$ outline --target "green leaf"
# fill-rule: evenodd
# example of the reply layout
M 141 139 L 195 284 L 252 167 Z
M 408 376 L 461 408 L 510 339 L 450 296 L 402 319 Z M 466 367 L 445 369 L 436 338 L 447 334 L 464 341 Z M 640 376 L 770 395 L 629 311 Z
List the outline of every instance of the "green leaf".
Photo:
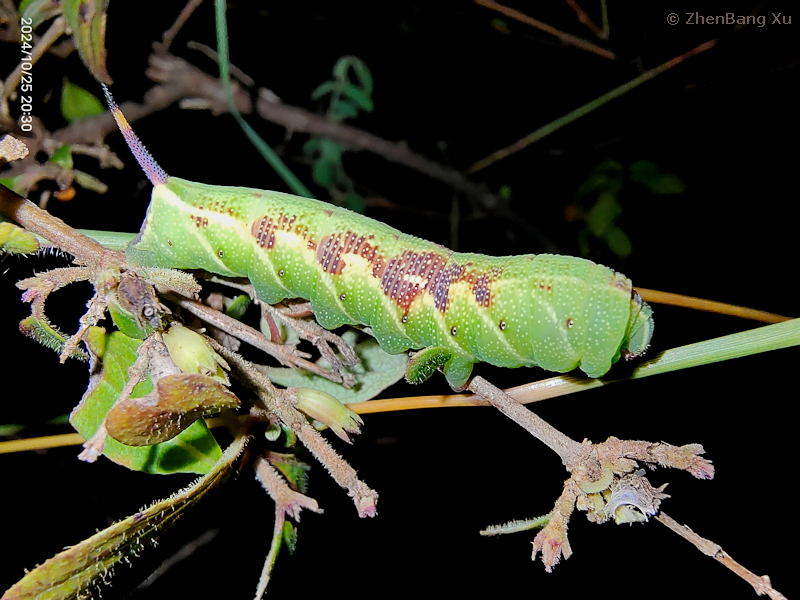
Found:
M 362 60 L 354 56 L 344 56 L 339 59 L 335 65 L 333 70 L 333 74 L 336 79 L 343 83 L 348 82 L 348 70 L 352 68 L 359 82 L 359 86 L 366 96 L 371 96 L 373 89 L 373 81 L 370 70 Z
M 334 174 L 335 164 L 324 158 L 320 158 L 314 165 L 312 174 L 315 182 L 319 185 L 327 188 L 331 183 Z
M 285 543 L 290 555 L 293 554 L 296 548 L 297 536 L 297 528 L 291 523 L 285 520 L 283 527 L 282 534 L 284 544 Z
M 620 192 L 624 184 L 624 166 L 619 162 L 612 160 L 607 160 L 597 165 L 590 175 L 578 188 L 575 193 L 575 198 L 579 200 L 588 194 L 596 193 L 598 194 L 606 192 L 616 195 Z
M 21 184 L 26 180 L 22 174 L 17 176 L 4 178 L 0 178 L 0 184 L 7 188 L 24 197 L 28 196 L 27 195 L 27 190 Z
M 74 43 L 83 62 L 95 78 L 100 82 L 110 86 L 113 82 L 107 71 L 105 61 L 106 56 L 105 35 L 108 0 L 64 0 L 64 13 L 72 33 Z
M 240 321 L 244 315 L 251 302 L 251 298 L 247 295 L 243 294 L 238 296 L 228 303 L 226 298 L 225 305 L 226 303 L 225 313 L 229 316 Z
M 311 97 L 312 99 L 317 100 L 326 94 L 333 92 L 336 87 L 336 82 L 332 81 L 326 81 L 321 84 L 312 92 Z
M 656 165 L 650 161 L 643 160 L 633 163 L 630 167 L 630 179 L 647 186 L 653 194 L 675 194 L 684 192 L 686 187 L 682 180 L 675 175 L 662 173 Z
M 615 195 L 611 193 L 602 193 L 587 215 L 587 224 L 592 234 L 598 237 L 604 237 L 606 230 L 613 225 L 615 220 L 619 217 L 622 211 L 619 203 Z
M 72 150 L 70 145 L 66 144 L 59 147 L 47 161 L 57 165 L 65 169 L 73 169 L 73 163 Z M 65 87 L 68 82 L 65 81 Z M 84 92 L 86 90 L 80 90 Z M 63 101 L 63 94 L 62 99 Z
M 677 194 L 682 193 L 686 190 L 686 185 L 678 176 L 671 174 L 664 174 L 659 178 L 651 188 L 651 191 L 656 194 Z
M 333 74 L 336 79 L 340 81 L 347 81 L 348 74 L 347 73 L 353 61 L 358 59 L 352 56 L 344 56 L 339 58 L 335 64 L 333 70 Z
M 641 160 L 630 164 L 630 179 L 635 182 L 641 183 L 651 188 L 661 176 L 661 172 L 653 162 L 645 160 Z
M 221 449 L 203 421 L 198 420 L 176 437 L 166 442 L 151 446 L 127 446 L 111 438 L 107 440 L 103 454 L 114 462 L 130 469 L 149 473 L 168 474 L 182 472 L 207 474 L 221 455 Z M 102 362 L 102 370 L 90 380 L 90 389 L 70 416 L 70 422 L 85 439 L 89 439 L 102 423 L 128 380 L 127 370 L 135 362 L 141 342 L 116 331 L 102 336 L 95 330 L 97 340 L 94 349 L 105 343 L 105 347 L 99 357 Z M 135 386 L 130 398 L 140 398 L 154 390 L 149 378 Z
M 350 191 L 345 197 L 342 203 L 343 206 L 348 209 L 358 213 L 363 214 L 366 207 L 366 203 L 363 197 L 355 191 Z
M 371 72 L 367 66 L 361 59 L 356 58 L 352 64 L 353 67 L 359 80 L 361 89 L 366 95 L 371 97 L 374 87 Z
M 248 438 L 243 435 L 231 444 L 207 475 L 183 490 L 109 527 L 56 555 L 34 569 L 8 590 L 3 597 L 21 600 L 71 600 L 81 597 L 91 597 L 85 593 L 91 585 L 106 583 L 113 567 L 140 554 L 142 549 L 155 543 L 158 537 L 176 522 L 178 518 L 230 475 L 234 468 Z
M 14 436 L 20 433 L 25 429 L 26 425 L 14 424 L 6 424 L 4 425 L 0 425 L 0 437 L 9 437 Z
M 35 29 L 44 22 L 62 13 L 64 8 L 58 0 L 23 0 L 19 6 L 18 12 L 21 19 L 30 20 L 31 27 Z
M 312 137 L 303 144 L 303 152 L 305 155 L 313 157 L 318 155 L 322 152 L 323 146 L 323 142 L 322 138 Z
M 369 95 L 359 88 L 351 83 L 347 83 L 343 87 L 342 93 L 351 99 L 363 110 L 370 112 L 373 110 L 374 106 L 373 102 Z
M 622 229 L 617 226 L 614 226 L 606 232 L 604 238 L 610 250 L 617 256 L 624 258 L 630 255 L 632 251 L 632 244 L 628 236 Z
M 298 459 L 294 454 L 280 453 L 270 451 L 268 455 L 269 462 L 283 474 L 291 488 L 301 493 L 306 493 L 308 482 L 308 473 L 311 467 L 306 463 Z
M 373 337 L 355 346 L 356 353 L 362 361 L 353 368 L 355 379 L 355 385 L 349 389 L 316 375 L 301 370 L 285 368 L 267 368 L 267 374 L 274 383 L 287 387 L 308 387 L 327 392 L 344 404 L 367 401 L 403 377 L 408 358 L 406 354 L 391 355 L 382 350 Z
M 61 112 L 64 118 L 70 123 L 86 117 L 94 116 L 103 113 L 105 109 L 99 99 L 89 92 L 65 79 L 62 90 L 61 101 Z
M 355 118 L 358 114 L 358 109 L 356 105 L 348 101 L 341 100 L 332 107 L 330 118 L 336 121 L 341 121 L 348 118 Z

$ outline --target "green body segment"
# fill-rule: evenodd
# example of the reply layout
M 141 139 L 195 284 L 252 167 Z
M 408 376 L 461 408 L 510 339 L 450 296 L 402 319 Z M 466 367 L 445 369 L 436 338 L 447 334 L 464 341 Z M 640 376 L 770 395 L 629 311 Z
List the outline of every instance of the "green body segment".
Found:
M 644 351 L 652 333 L 651 311 L 632 289 L 630 280 L 607 268 L 579 258 L 550 255 L 498 257 L 453 252 L 437 244 L 409 236 L 373 219 L 320 202 L 277 192 L 199 184 L 171 177 L 166 184 L 156 185 L 143 228 L 126 253 L 132 265 L 200 269 L 226 276 L 248 277 L 261 300 L 271 304 L 287 298 L 310 299 L 319 324 L 330 329 L 346 324 L 369 326 L 382 347 L 389 353 L 440 345 L 453 353 L 443 370 L 452 386 L 463 387 L 476 361 L 504 367 L 537 366 L 562 373 L 579 367 L 592 378 L 604 375 L 621 354 L 636 355 Z

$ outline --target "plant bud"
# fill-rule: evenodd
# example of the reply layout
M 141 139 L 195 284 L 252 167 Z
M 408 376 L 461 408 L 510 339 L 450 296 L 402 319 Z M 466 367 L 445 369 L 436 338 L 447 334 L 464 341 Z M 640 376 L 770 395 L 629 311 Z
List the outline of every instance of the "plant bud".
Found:
M 362 419 L 354 412 L 348 408 L 331 395 L 325 392 L 309 388 L 292 388 L 297 400 L 296 408 L 311 418 L 315 419 L 331 428 L 335 434 L 346 442 L 351 443 L 346 432 L 355 433 L 360 433 L 359 425 L 363 425 Z
M 173 324 L 169 331 L 163 334 L 163 339 L 172 360 L 184 373 L 197 373 L 208 376 L 228 386 L 229 380 L 223 368 L 229 369 L 227 362 L 215 352 L 200 334 L 179 324 Z

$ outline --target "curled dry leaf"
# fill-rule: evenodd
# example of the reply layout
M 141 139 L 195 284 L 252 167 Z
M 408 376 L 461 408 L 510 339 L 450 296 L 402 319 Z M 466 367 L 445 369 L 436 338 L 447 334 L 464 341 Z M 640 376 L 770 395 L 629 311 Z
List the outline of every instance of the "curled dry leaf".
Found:
M 107 414 L 105 424 L 109 435 L 121 443 L 132 446 L 142 446 L 158 444 L 173 438 L 199 418 L 217 413 L 226 408 L 233 409 L 240 407 L 240 400 L 217 381 L 204 375 L 184 373 L 162 377 L 155 386 L 155 390 L 146 396 L 138 398 L 128 398 L 117 403 Z

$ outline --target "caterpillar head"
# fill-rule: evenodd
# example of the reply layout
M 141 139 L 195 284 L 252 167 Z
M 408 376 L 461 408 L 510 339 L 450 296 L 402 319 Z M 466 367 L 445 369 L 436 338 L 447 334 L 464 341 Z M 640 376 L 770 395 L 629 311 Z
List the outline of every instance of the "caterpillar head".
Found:
M 631 315 L 623 342 L 620 351 L 620 355 L 626 360 L 630 360 L 635 358 L 644 354 L 648 348 L 653 334 L 654 327 L 653 312 L 649 305 L 643 301 L 639 293 L 634 290 L 631 299 Z

